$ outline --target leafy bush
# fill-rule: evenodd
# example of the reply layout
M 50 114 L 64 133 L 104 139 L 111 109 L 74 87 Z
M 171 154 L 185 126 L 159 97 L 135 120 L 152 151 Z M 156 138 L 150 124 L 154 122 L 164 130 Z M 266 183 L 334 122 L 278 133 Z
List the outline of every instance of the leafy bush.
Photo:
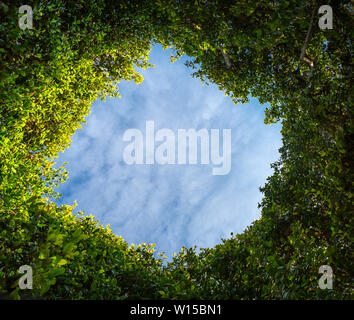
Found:
M 352 4 L 348 1 L 329 1 L 334 13 L 334 30 L 319 30 L 316 14 L 321 3 L 304 1 L 261 2 L 256 0 L 242 1 L 154 1 L 70 0 L 32 1 L 34 29 L 21 30 L 18 26 L 20 1 L 14 0 L 0 3 L 0 287 L 3 297 L 59 299 L 173 299 L 190 298 L 209 299 L 335 299 L 352 298 L 353 260 L 353 140 L 352 45 L 353 27 Z M 156 256 L 152 245 L 131 246 L 102 226 L 90 216 L 72 214 L 73 206 L 57 206 L 52 200 L 58 196 L 52 188 L 65 180 L 67 174 L 63 168 L 55 169 L 52 164 L 58 153 L 69 146 L 71 137 L 89 113 L 91 103 L 98 98 L 118 95 L 118 85 L 121 80 L 143 81 L 133 66 L 148 68 L 148 53 L 153 42 L 174 47 L 176 59 L 185 53 L 194 58 L 187 63 L 201 80 L 215 83 L 236 102 L 246 102 L 250 95 L 271 106 L 266 112 L 265 123 L 282 122 L 283 144 L 279 161 L 273 164 L 274 173 L 260 190 L 265 194 L 260 206 L 262 216 L 241 234 L 224 240 L 222 244 L 198 252 L 193 248 L 185 248 L 170 262 L 163 264 L 163 256 Z M 34 289 L 25 293 L 18 289 L 18 268 L 24 264 L 32 265 L 34 272 Z M 319 290 L 318 285 L 318 268 L 327 263 L 334 271 L 334 290 Z

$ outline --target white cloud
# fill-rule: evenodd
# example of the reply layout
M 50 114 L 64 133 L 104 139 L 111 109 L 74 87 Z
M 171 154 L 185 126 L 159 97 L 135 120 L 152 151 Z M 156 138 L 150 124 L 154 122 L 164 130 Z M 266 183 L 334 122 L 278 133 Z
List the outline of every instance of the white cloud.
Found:
M 87 124 L 74 135 L 72 146 L 59 156 L 59 163 L 68 161 L 69 180 L 57 190 L 63 194 L 62 202 L 69 203 L 78 200 L 78 209 L 94 214 L 104 224 L 110 224 L 115 233 L 122 236 L 130 243 L 152 242 L 157 244 L 157 249 L 170 254 L 179 250 L 183 245 L 190 246 L 197 245 L 203 247 L 212 246 L 219 242 L 221 237 L 227 237 L 232 232 L 242 232 L 246 226 L 259 216 L 257 205 L 261 198 L 258 188 L 264 184 L 266 177 L 271 174 L 270 163 L 278 158 L 277 150 L 281 145 L 280 126 L 264 126 L 263 121 L 263 107 L 253 101 L 249 104 L 236 105 L 213 85 L 203 87 L 198 79 L 193 79 L 181 60 L 170 65 L 168 53 L 155 46 L 150 57 L 156 68 L 142 71 L 145 78 L 144 82 L 138 86 L 133 83 L 120 83 L 121 99 L 109 99 L 105 102 L 98 101 L 94 103 L 91 114 L 87 119 Z M 146 120 L 155 120 L 155 129 L 168 128 L 176 132 L 178 128 L 232 129 L 232 167 L 228 176 L 212 176 L 212 165 L 126 165 L 122 158 L 124 147 L 128 144 L 122 140 L 124 131 L 129 128 L 137 128 L 144 132 Z

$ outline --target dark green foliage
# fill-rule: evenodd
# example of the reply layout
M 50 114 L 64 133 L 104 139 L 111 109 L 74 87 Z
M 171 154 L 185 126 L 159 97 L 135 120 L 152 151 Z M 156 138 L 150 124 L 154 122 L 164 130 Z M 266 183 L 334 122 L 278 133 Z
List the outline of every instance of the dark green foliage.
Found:
M 0 292 L 13 298 L 26 297 L 17 286 L 19 267 L 26 263 L 34 268 L 34 289 L 26 295 L 51 299 L 215 298 L 220 299 L 335 299 L 352 298 L 353 260 L 353 121 L 352 69 L 353 9 L 349 1 L 329 1 L 334 13 L 334 30 L 319 30 L 317 10 L 322 3 L 315 1 L 125 1 L 73 1 L 31 1 L 34 14 L 33 30 L 21 30 L 18 25 L 20 1 L 5 1 L 0 3 Z M 156 258 L 150 245 L 131 247 L 89 217 L 72 215 L 72 207 L 55 205 L 53 187 L 67 178 L 64 169 L 54 169 L 52 165 L 58 153 L 69 146 L 71 136 L 84 120 L 94 99 L 118 95 L 117 84 L 122 80 L 142 81 L 142 77 L 134 70 L 134 66 L 149 67 L 147 60 L 150 45 L 155 42 L 174 47 L 177 58 L 184 53 L 194 58 L 187 63 L 201 80 L 215 83 L 236 102 L 245 102 L 250 95 L 270 104 L 265 116 L 265 123 L 282 122 L 283 144 L 279 161 L 273 164 L 274 172 L 262 189 L 264 197 L 260 206 L 263 216 L 242 233 L 210 249 L 203 249 L 198 255 L 194 249 L 184 249 L 169 263 L 163 264 L 163 258 Z M 333 290 L 319 290 L 318 285 L 318 270 L 321 265 L 331 265 L 335 274 Z M 309 42 L 305 41 L 309 29 Z

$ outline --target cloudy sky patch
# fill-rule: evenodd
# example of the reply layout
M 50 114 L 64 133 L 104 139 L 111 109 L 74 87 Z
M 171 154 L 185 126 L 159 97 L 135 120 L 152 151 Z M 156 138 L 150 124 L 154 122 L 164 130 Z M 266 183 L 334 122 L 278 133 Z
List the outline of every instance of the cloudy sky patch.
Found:
M 119 87 L 122 98 L 108 98 L 106 102 L 96 101 L 92 107 L 92 113 L 87 119 L 87 124 L 73 136 L 72 146 L 59 156 L 58 163 L 68 162 L 69 180 L 57 189 L 63 196 L 59 203 L 71 204 L 77 199 L 79 211 L 83 210 L 88 214 L 94 214 L 103 225 L 110 224 L 112 230 L 130 243 L 157 243 L 157 251 L 166 251 L 169 257 L 173 252 L 178 252 L 182 246 L 210 247 L 220 242 L 220 237 L 228 237 L 231 232 L 236 233 L 241 232 L 255 219 L 259 217 L 257 205 L 262 196 L 258 189 L 272 172 L 270 164 L 278 158 L 278 150 L 281 145 L 280 125 L 263 125 L 264 109 L 255 99 L 248 104 L 235 105 L 214 85 L 202 85 L 200 80 L 191 77 L 191 70 L 184 66 L 185 57 L 171 65 L 169 58 L 169 50 L 163 51 L 160 46 L 153 46 L 149 61 L 157 67 L 141 71 L 144 78 L 143 84 L 138 85 L 128 82 L 121 83 Z M 130 128 L 139 128 L 144 134 L 146 120 L 154 120 L 156 131 L 163 128 L 171 129 L 177 137 L 177 129 L 212 129 L 220 129 L 220 136 L 223 129 L 232 129 L 232 165 L 229 175 L 212 175 L 213 164 L 205 165 L 127 165 L 123 160 L 123 150 L 130 142 L 123 142 L 123 133 Z

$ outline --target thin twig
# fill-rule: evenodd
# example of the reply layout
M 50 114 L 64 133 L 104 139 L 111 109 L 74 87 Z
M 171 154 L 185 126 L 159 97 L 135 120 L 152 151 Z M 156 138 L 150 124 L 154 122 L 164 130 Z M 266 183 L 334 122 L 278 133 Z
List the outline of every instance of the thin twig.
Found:
M 300 56 L 300 61 L 304 60 L 305 61 L 309 63 L 312 68 L 314 67 L 314 63 L 309 58 L 305 57 L 306 50 L 311 39 L 312 33 L 313 23 L 316 10 L 316 5 L 313 10 L 309 27 L 307 33 L 304 45 L 302 48 Z

